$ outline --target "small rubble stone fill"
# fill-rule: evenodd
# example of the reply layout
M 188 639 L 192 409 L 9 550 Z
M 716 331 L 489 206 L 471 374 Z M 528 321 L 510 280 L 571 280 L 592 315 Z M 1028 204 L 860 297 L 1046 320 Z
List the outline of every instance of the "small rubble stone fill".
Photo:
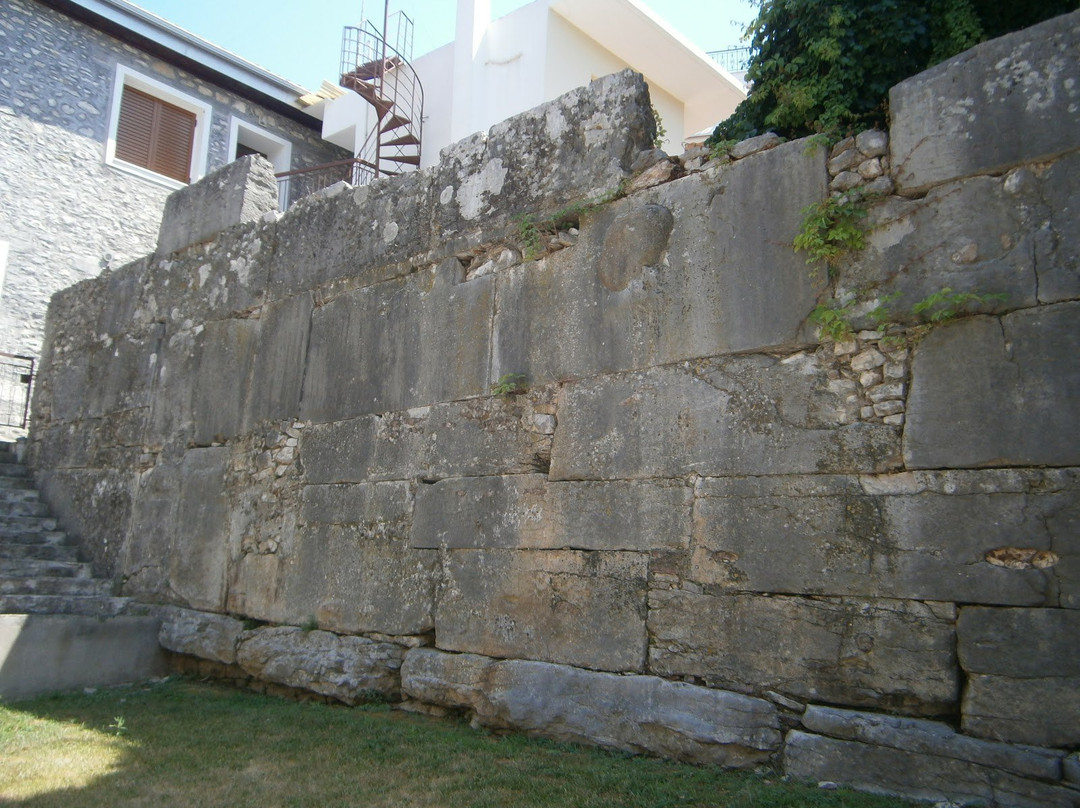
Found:
M 651 150 L 643 83 L 629 74 L 604 80 L 450 149 L 440 167 L 311 202 L 222 238 L 253 253 L 249 262 L 214 260 L 200 247 L 113 273 L 144 296 L 129 304 L 91 283 L 56 298 L 56 363 L 43 370 L 31 456 L 47 489 L 73 522 L 112 494 L 110 561 L 121 574 L 151 559 L 160 585 L 142 591 L 188 611 L 161 640 L 178 653 L 244 661 L 251 676 L 355 699 L 381 674 L 383 688 L 415 709 L 465 711 L 482 724 L 738 767 L 770 762 L 794 776 L 929 799 L 1020 806 L 1074 805 L 1080 678 L 1074 623 L 1080 600 L 1075 529 L 1080 473 L 1076 247 L 1074 112 L 1062 73 L 1044 70 L 1014 92 L 1052 83 L 1060 149 L 1013 154 L 1014 167 L 945 178 L 920 198 L 871 199 L 868 220 L 900 212 L 874 231 L 866 251 L 837 266 L 836 288 L 894 287 L 916 302 L 960 279 L 1005 278 L 1013 295 L 993 311 L 936 326 L 903 347 L 888 333 L 857 331 L 848 345 L 822 344 L 809 316 L 831 285 L 790 248 L 804 209 L 829 195 L 828 155 L 814 141 L 749 143 L 729 161 L 685 157 L 677 177 L 615 197 L 580 218 L 576 244 L 527 261 L 516 221 L 608 194 L 669 159 Z M 1031 64 L 1080 39 L 1080 14 L 973 54 L 987 76 L 1003 58 Z M 1004 131 L 985 106 L 970 124 L 972 152 Z M 894 120 L 889 173 L 937 159 L 899 150 Z M 87 401 L 74 394 L 90 367 L 112 381 Z M 946 68 L 926 74 L 923 96 L 951 91 Z M 504 374 L 526 375 L 526 393 L 491 394 Z M 127 413 L 124 446 L 102 424 Z M 158 447 L 154 469 L 136 465 L 144 447 Z M 1008 266 L 991 256 L 1006 235 L 1009 241 Z

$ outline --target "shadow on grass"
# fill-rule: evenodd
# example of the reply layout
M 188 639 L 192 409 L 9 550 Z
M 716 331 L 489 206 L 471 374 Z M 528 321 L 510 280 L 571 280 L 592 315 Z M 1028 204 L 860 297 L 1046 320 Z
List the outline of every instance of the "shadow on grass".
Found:
M 180 806 L 245 808 L 356 806 L 398 808 L 538 806 L 617 806 L 659 808 L 722 806 L 733 808 L 895 808 L 909 803 L 875 796 L 786 784 L 764 775 L 729 772 L 533 739 L 517 734 L 494 735 L 471 729 L 461 721 L 427 719 L 380 706 L 349 708 L 287 700 L 181 679 L 157 684 L 46 698 L 0 707 L 0 804 L 22 808 Z

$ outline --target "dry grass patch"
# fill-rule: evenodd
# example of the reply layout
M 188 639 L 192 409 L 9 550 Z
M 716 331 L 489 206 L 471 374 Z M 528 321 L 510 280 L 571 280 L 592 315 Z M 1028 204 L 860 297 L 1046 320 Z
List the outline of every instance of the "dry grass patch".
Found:
M 472 730 L 463 722 L 427 719 L 378 706 L 348 708 L 284 700 L 187 680 L 172 680 L 165 683 L 64 696 L 0 706 L 0 804 L 30 808 L 129 808 L 187 806 L 202 808 L 326 808 L 337 805 L 370 808 L 501 808 L 512 806 L 671 808 L 721 806 L 732 808 L 894 808 L 908 803 L 879 797 L 786 784 L 774 777 L 735 773 L 548 742 L 515 734 L 495 735 Z

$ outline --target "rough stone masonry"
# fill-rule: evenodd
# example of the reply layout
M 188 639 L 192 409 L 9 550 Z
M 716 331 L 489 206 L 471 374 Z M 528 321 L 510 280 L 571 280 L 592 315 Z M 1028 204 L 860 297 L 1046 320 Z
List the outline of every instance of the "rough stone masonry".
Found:
M 100 570 L 121 579 L 124 592 L 167 607 L 162 645 L 227 675 L 311 690 L 349 702 L 380 692 L 413 709 L 468 711 L 480 724 L 729 766 L 777 765 L 793 776 L 960 803 L 1036 806 L 1080 805 L 1080 474 L 1080 184 L 1080 12 L 983 45 L 892 89 L 892 131 L 864 134 L 833 153 L 832 182 L 846 170 L 889 194 L 868 200 L 868 246 L 829 273 L 790 248 L 806 207 L 830 193 L 829 155 L 813 141 L 744 143 L 728 160 L 654 153 L 647 87 L 631 72 L 608 77 L 448 148 L 439 166 L 358 189 L 340 185 L 281 214 L 250 210 L 267 180 L 257 160 L 241 160 L 176 197 L 156 254 L 55 296 L 34 412 L 31 460 L 47 495 Z M 980 295 L 970 315 L 927 328 L 913 314 L 914 304 L 947 289 Z M 855 328 L 851 340 L 822 341 L 809 315 L 830 300 L 843 305 Z M 876 331 L 867 313 L 889 300 L 895 323 Z M 491 394 L 504 374 L 524 374 L 524 391 Z

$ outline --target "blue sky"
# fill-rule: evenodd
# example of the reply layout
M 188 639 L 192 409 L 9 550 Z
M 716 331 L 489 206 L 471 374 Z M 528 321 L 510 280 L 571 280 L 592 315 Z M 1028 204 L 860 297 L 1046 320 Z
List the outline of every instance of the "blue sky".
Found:
M 138 5 L 238 55 L 311 90 L 323 79 L 335 81 L 343 26 L 360 24 L 363 9 L 369 17 L 382 19 L 382 0 L 309 0 L 302 2 L 279 0 L 131 0 Z M 655 12 L 703 50 L 716 50 L 740 44 L 741 33 L 756 14 L 752 0 L 644 0 Z M 452 40 L 454 32 L 455 0 L 390 0 L 390 12 L 403 11 L 415 21 L 414 55 L 419 55 Z M 524 4 L 529 0 L 492 0 L 492 15 L 496 18 Z

